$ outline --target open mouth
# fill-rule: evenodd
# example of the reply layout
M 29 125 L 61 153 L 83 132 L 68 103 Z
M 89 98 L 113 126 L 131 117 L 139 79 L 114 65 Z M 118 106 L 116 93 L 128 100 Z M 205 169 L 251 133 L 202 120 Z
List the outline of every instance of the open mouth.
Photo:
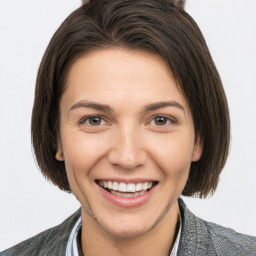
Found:
M 129 183 L 127 184 L 123 182 L 110 181 L 100 180 L 95 181 L 104 189 L 110 193 L 121 197 L 132 198 L 140 196 L 146 193 L 152 189 L 158 182 L 156 181 L 152 181 L 137 183 Z

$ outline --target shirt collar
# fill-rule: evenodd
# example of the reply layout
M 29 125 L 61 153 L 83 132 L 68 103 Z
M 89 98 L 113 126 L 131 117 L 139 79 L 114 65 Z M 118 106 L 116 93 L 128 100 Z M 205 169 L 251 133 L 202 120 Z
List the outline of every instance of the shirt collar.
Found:
M 81 230 L 82 225 L 82 221 L 81 216 L 80 217 L 75 224 L 70 234 L 66 250 L 66 252 L 65 256 L 79 256 L 78 249 L 77 238 L 80 228 Z
M 176 239 L 171 251 L 170 256 L 177 256 L 178 249 L 181 235 L 182 225 L 181 217 L 180 215 L 179 229 L 178 233 L 176 237 Z
M 80 217 L 75 224 L 70 234 L 68 242 L 65 256 L 80 256 L 77 242 L 77 238 L 82 226 L 82 221 L 81 217 Z M 179 231 L 172 249 L 170 256 L 177 256 L 178 249 L 180 240 L 182 226 L 182 222 L 180 218 L 180 220 Z

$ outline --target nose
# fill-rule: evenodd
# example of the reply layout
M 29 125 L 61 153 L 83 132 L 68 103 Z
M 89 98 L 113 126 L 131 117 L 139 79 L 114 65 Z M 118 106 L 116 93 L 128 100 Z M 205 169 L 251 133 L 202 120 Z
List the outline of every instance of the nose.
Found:
M 119 134 L 115 134 L 115 139 L 114 137 L 112 147 L 109 153 L 109 160 L 111 164 L 118 166 L 123 169 L 130 170 L 134 169 L 145 164 L 146 158 L 147 156 L 146 151 L 143 147 L 143 140 L 141 136 L 135 131 L 122 131 L 124 132 L 119 132 Z

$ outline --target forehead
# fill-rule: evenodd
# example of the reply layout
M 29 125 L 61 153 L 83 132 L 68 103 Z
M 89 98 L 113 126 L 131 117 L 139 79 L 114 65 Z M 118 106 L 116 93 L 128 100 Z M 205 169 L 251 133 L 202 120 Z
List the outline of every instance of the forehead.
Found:
M 110 101 L 114 104 L 116 103 L 135 102 L 139 102 L 147 104 L 156 101 L 161 101 L 176 100 L 187 106 L 186 102 L 170 69 L 163 59 L 159 56 L 155 54 L 143 51 L 138 51 L 116 48 L 112 49 L 106 49 L 96 50 L 82 56 L 74 62 L 70 69 L 67 81 L 67 88 L 62 98 L 65 98 L 65 102 L 72 104 L 85 98 L 89 100 Z

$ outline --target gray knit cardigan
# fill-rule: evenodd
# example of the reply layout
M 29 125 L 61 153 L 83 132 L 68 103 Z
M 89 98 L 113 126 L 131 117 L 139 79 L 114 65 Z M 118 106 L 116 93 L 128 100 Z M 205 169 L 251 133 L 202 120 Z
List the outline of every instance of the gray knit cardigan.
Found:
M 178 249 L 178 256 L 213 256 L 217 255 L 222 256 L 256 256 L 256 237 L 254 237 L 238 233 L 231 229 L 207 222 L 197 217 L 189 211 L 184 202 L 179 198 L 179 204 L 182 217 L 182 228 L 181 237 Z M 13 247 L 0 253 L 0 256 L 65 256 L 66 247 L 70 233 L 73 227 L 82 212 L 79 210 L 61 224 L 55 227 L 45 231 L 29 239 L 24 241 Z

